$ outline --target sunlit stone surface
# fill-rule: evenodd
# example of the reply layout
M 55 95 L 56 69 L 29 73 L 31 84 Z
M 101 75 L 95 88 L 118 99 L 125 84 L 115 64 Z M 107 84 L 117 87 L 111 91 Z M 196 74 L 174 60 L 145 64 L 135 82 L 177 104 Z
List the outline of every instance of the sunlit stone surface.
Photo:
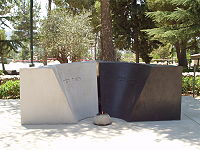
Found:
M 20 70 L 20 84 L 21 110 L 21 118 L 22 124 L 47 124 L 70 123 L 76 123 L 80 120 L 89 117 L 95 116 L 98 112 L 98 106 L 96 70 L 96 62 L 91 62 L 89 63 L 80 63 L 66 64 L 36 68 L 29 68 Z

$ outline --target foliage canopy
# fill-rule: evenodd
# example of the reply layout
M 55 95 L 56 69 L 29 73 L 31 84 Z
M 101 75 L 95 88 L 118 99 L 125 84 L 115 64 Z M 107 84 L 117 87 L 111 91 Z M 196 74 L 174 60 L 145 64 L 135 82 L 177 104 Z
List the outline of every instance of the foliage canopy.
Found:
M 46 19 L 43 22 L 40 34 L 41 38 L 40 37 L 42 47 L 46 49 L 48 53 L 48 56 L 54 57 L 58 59 L 61 63 L 67 62 L 69 56 L 73 61 L 77 61 L 77 60 L 87 56 L 88 54 L 88 50 L 90 46 L 92 41 L 90 41 L 94 38 L 92 32 L 92 28 L 88 17 L 89 13 L 82 13 L 78 15 L 73 15 L 73 14 L 69 12 L 63 11 L 63 9 L 57 9 L 52 11 L 50 16 Z

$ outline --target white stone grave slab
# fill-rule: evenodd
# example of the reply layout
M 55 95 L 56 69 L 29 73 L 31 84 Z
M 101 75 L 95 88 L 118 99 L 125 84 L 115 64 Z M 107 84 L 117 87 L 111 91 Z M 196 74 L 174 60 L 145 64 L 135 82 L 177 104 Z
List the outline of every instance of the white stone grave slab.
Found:
M 80 63 L 62 64 L 58 65 L 36 68 L 25 68 L 20 70 L 20 87 L 21 109 L 21 118 L 22 124 L 49 124 L 72 123 L 77 123 L 78 121 L 86 118 L 95 116 L 98 112 L 98 104 L 97 83 L 97 79 L 96 62 L 82 62 Z

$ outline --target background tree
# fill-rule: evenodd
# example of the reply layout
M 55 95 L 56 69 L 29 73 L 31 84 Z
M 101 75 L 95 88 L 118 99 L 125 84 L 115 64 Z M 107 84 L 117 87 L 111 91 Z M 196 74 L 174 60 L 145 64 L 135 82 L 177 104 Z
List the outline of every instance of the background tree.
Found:
M 112 26 L 111 14 L 110 7 L 110 0 L 101 0 L 101 53 L 100 58 L 101 60 L 110 61 L 115 61 L 116 59 L 116 52 L 115 52 L 113 43 Z
M 167 45 L 162 45 L 160 46 L 151 53 L 152 56 L 156 59 L 168 59 L 171 55 L 173 50 L 173 46 L 169 43 L 165 44 Z
M 7 47 L 5 42 L 3 42 L 5 39 L 6 41 L 6 35 L 4 30 L 0 30 L 0 40 L 3 40 L 1 43 L 0 41 L 0 54 L 2 66 L 2 70 L 5 71 L 5 67 L 4 62 L 5 64 L 4 59 L 4 57 L 7 53 L 8 55 L 9 49 L 8 51 L 8 47 Z
M 144 1 L 128 0 L 125 1 L 121 0 L 112 0 L 111 3 L 113 24 L 114 38 L 116 48 L 120 49 L 121 50 L 129 50 L 136 54 L 136 61 L 138 64 L 139 60 L 139 55 L 146 63 L 150 63 L 151 58 L 150 55 L 151 51 L 159 44 L 158 41 L 150 41 L 146 33 L 145 33 L 140 30 L 154 28 L 155 26 L 151 19 L 146 17 L 145 14 L 148 10 L 148 8 Z
M 92 9 L 94 5 L 96 0 L 54 0 L 54 2 L 57 7 L 65 9 L 73 13 L 74 15 L 77 14 L 81 13 L 84 10 L 88 10 L 88 11 Z
M 54 4 L 55 3 L 57 8 L 61 8 L 66 10 L 68 11 L 72 11 L 74 15 L 77 14 L 82 13 L 85 11 L 91 12 L 92 13 L 88 16 L 90 20 L 91 24 L 93 28 L 93 32 L 95 35 L 94 41 L 94 45 L 95 59 L 100 58 L 100 49 L 101 49 L 100 45 L 100 40 L 101 22 L 101 4 L 99 0 L 54 0 Z
M 78 0 L 80 1 L 74 0 L 55 0 L 55 3 L 58 7 L 63 8 L 63 7 L 68 10 L 70 10 L 74 13 L 72 14 L 78 14 L 85 10 L 92 12 L 92 13 L 89 17 L 94 28 L 93 31 L 94 32 L 96 36 L 95 41 L 95 49 L 98 41 L 98 36 L 100 35 L 101 45 L 100 59 L 103 60 L 112 61 L 116 60 L 116 53 L 114 49 L 113 43 L 112 26 L 111 17 L 110 4 L 110 0 Z M 102 33 L 99 34 L 99 31 L 100 32 Z
M 148 0 L 149 7 L 150 7 L 153 12 L 151 12 L 147 13 L 150 18 L 152 18 L 157 25 L 157 28 L 146 30 L 150 36 L 154 39 L 161 41 L 163 43 L 171 43 L 175 47 L 177 55 L 179 65 L 187 67 L 186 50 L 187 52 L 188 46 L 188 42 L 192 39 L 197 38 L 199 37 L 200 29 L 200 20 L 199 16 L 200 8 L 200 1 L 198 0 L 170 0 L 166 1 L 160 0 Z
M 2 30 L 1 28 L 0 33 L 0 54 L 2 66 L 2 70 L 5 71 L 5 59 L 11 51 L 17 52 L 19 51 L 17 51 L 18 47 L 22 47 L 22 45 L 20 41 L 18 40 L 6 40 L 6 37 L 5 30 Z
M 2 66 L 3 71 L 5 71 L 5 64 L 4 66 L 5 61 L 4 61 L 5 59 L 11 51 L 17 52 L 18 47 L 22 47 L 21 41 L 16 39 L 12 39 L 10 40 L 6 39 L 5 28 L 6 27 L 11 28 L 10 26 L 11 22 L 13 22 L 15 17 L 14 16 L 11 12 L 11 11 L 14 7 L 16 3 L 17 5 L 17 0 L 2 0 L 4 1 L 0 1 L 0 34 L 0 54 Z
M 197 37 L 195 37 L 189 40 L 188 42 L 188 46 L 187 47 L 189 51 L 190 54 L 196 54 L 200 53 L 200 40 L 198 35 Z
M 50 17 L 52 9 L 52 3 L 53 1 L 52 0 L 48 0 L 48 6 L 47 13 L 47 17 Z M 48 53 L 46 49 L 44 47 L 44 53 L 45 54 L 40 53 L 41 56 L 41 54 L 45 57 L 43 57 L 44 59 L 43 64 L 46 65 L 47 65 Z
M 13 0 L 1 0 L 0 3 L 0 28 L 3 29 L 6 27 L 10 28 L 10 26 L 9 26 L 7 21 L 10 21 L 12 17 L 9 15 L 9 14 L 11 10 L 14 6 Z
M 29 48 L 30 40 L 29 42 L 30 36 L 30 0 L 19 0 L 17 6 L 16 6 L 17 8 L 14 13 L 15 13 L 16 18 L 12 24 L 14 29 L 12 37 L 14 39 L 19 39 L 24 42 L 22 42 L 24 46 L 20 53 L 20 57 L 22 60 L 26 60 L 30 58 L 30 52 Z M 33 45 L 36 46 L 38 45 L 38 37 L 37 30 L 39 25 L 38 23 L 40 19 L 40 5 L 36 2 L 34 2 L 33 12 L 33 32 L 34 36 Z
M 41 44 L 42 48 L 46 49 L 49 57 L 53 57 L 58 59 L 61 63 L 65 63 L 68 62 L 68 57 L 69 57 L 73 60 L 71 61 L 76 61 L 84 57 L 88 56 L 88 50 L 90 46 L 91 40 L 92 39 L 94 38 L 92 32 L 92 28 L 90 24 L 88 16 L 89 15 L 88 13 L 84 13 L 77 15 L 75 15 L 69 12 L 63 11 L 63 9 L 57 9 L 52 11 L 50 16 L 46 19 L 44 20 L 42 25 L 41 28 Z

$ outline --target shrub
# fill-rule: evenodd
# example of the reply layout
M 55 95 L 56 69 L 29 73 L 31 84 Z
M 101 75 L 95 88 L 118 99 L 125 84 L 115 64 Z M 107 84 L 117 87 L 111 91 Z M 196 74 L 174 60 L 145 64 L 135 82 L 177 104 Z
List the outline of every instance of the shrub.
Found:
M 193 72 L 195 70 L 192 68 L 183 68 L 183 72 Z M 200 68 L 198 68 L 197 67 L 196 72 L 200 72 Z
M 20 98 L 20 81 L 18 80 L 14 81 L 10 80 L 0 86 L 0 98 L 5 99 L 15 99 Z
M 3 70 L 0 70 L 0 75 L 4 75 L 4 74 Z
M 19 80 L 19 77 L 15 76 L 17 77 L 7 78 L 0 78 L 0 85 L 4 84 L 8 81 L 9 81 L 13 80 L 11 81 Z
M 193 89 L 193 76 L 183 76 L 182 79 L 182 93 L 185 94 L 191 94 Z M 197 76 L 195 79 L 195 94 L 200 95 L 200 76 Z

